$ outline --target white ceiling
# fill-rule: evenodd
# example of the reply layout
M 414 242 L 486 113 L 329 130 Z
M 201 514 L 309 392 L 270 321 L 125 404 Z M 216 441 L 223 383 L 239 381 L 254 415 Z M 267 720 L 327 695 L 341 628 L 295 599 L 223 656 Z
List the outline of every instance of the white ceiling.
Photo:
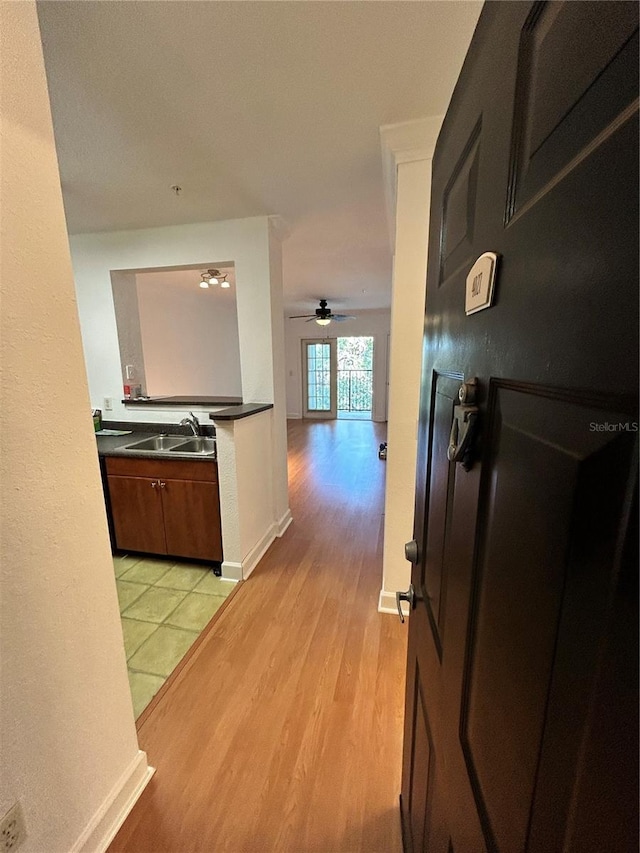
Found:
M 126 229 L 274 214 L 283 216 L 291 232 L 283 247 L 285 304 L 288 314 L 315 308 L 318 298 L 327 297 L 333 310 L 386 307 L 390 304 L 391 252 L 385 216 L 379 126 L 444 113 L 483 3 L 474 1 L 361 2 L 361 0 L 264 2 L 242 0 L 86 2 L 39 2 L 39 11 L 68 226 L 71 233 Z M 177 198 L 170 188 L 176 183 L 184 189 Z

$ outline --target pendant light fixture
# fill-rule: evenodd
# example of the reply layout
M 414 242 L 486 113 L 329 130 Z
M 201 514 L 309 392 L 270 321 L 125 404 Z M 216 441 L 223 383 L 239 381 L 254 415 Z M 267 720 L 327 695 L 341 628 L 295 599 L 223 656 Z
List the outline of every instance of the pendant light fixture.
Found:
M 201 280 L 198 285 L 202 288 L 210 288 L 208 287 L 219 285 L 224 288 L 229 288 L 230 284 L 227 279 L 227 273 L 222 273 L 216 269 L 209 269 L 201 273 Z

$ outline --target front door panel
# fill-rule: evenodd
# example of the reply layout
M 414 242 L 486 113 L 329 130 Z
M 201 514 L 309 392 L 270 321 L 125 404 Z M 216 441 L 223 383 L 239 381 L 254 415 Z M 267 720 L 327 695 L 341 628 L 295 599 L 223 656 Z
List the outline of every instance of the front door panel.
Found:
M 566 775 L 571 764 L 577 774 L 577 733 L 582 731 L 589 692 L 587 683 L 568 685 L 553 704 L 550 697 L 551 682 L 559 683 L 567 666 L 587 680 L 595 670 L 597 647 L 591 639 L 601 634 L 612 578 L 601 565 L 615 566 L 616 525 L 625 504 L 626 483 L 632 464 L 634 435 L 591 431 L 589 425 L 602 419 L 602 410 L 551 394 L 554 390 L 532 387 L 511 388 L 495 383 L 488 408 L 487 435 L 491 437 L 483 468 L 472 601 L 463 684 L 460 733 L 469 777 L 490 849 L 525 850 L 536 784 L 545 784 L 538 777 L 539 761 L 544 758 L 546 719 L 571 721 L 561 741 L 552 738 L 556 768 Z M 572 620 L 579 644 L 559 632 L 563 618 Z M 558 821 L 564 805 L 556 788 L 554 811 L 546 817 Z M 618 412 L 607 412 L 606 419 L 618 423 L 625 417 Z
M 442 375 L 435 374 L 433 378 L 431 404 L 431 439 L 429 447 L 429 492 L 431 499 L 428 506 L 424 544 L 424 555 L 420 584 L 429 619 L 434 642 L 438 655 L 442 657 L 443 627 L 447 587 L 446 564 L 446 546 L 451 504 L 454 492 L 455 465 L 448 460 L 447 455 L 452 420 L 462 376 Z
M 402 805 L 406 849 L 466 853 L 627 852 L 637 843 L 637 537 L 635 518 L 637 441 L 638 259 L 638 110 L 637 7 L 635 3 L 486 3 L 438 141 L 434 159 L 414 536 L 420 556 L 411 573 L 418 600 L 410 618 Z M 479 430 L 470 471 L 446 458 L 458 387 L 478 377 Z M 465 315 L 465 279 L 476 259 L 487 250 L 499 254 L 494 306 L 472 315 Z

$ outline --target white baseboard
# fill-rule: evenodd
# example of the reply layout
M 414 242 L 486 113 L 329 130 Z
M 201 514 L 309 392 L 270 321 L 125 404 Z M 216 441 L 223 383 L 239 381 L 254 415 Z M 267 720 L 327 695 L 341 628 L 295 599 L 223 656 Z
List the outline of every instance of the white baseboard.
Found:
M 378 612 L 393 614 L 397 617 L 398 615 L 395 593 L 382 589 L 379 596 Z M 407 602 L 402 602 L 401 604 L 403 615 L 408 616 L 409 614 L 409 607 Z
M 242 574 L 242 564 L 237 562 L 227 561 L 223 561 L 221 565 L 221 578 L 225 580 L 237 582 L 243 579 Z
M 297 419 L 302 419 L 302 414 L 298 413 L 287 413 L 287 416 L 286 416 L 288 420 Z
M 93 817 L 71 849 L 71 853 L 104 853 L 136 803 L 155 771 L 152 767 L 148 766 L 146 753 L 139 750 L 136 756 Z
M 288 507 L 280 520 L 271 524 L 264 534 L 244 558 L 241 563 L 229 561 L 223 561 L 221 567 L 223 580 L 238 581 L 248 578 L 276 537 L 282 536 L 292 521 L 291 511 Z
M 289 506 L 276 525 L 277 529 L 276 536 L 281 538 L 293 520 Z
M 276 532 L 277 528 L 275 523 L 272 523 L 261 538 L 242 561 L 242 576 L 245 581 L 248 578 L 276 537 Z

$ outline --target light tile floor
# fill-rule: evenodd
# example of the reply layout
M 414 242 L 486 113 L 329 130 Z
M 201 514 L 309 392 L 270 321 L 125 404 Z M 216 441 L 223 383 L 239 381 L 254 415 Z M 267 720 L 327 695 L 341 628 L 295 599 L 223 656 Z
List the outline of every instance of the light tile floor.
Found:
M 137 719 L 235 586 L 233 582 L 223 580 L 215 576 L 209 567 L 194 564 L 126 555 L 113 558 L 134 712 Z

